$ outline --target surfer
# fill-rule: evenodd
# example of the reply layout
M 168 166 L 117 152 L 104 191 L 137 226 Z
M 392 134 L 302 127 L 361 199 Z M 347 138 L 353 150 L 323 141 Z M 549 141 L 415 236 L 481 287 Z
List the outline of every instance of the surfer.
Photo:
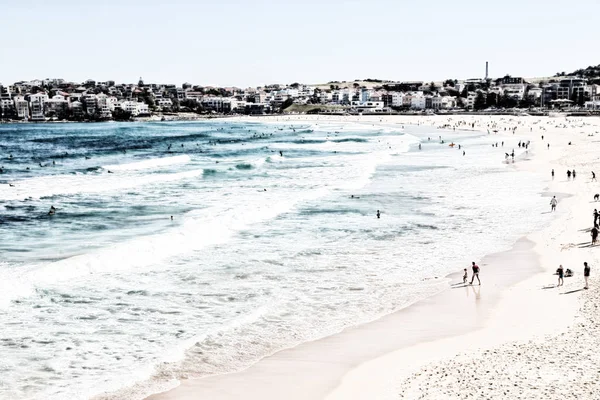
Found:
M 51 206 L 49 211 L 48 214 L 49 215 L 54 215 L 56 211 L 56 208 L 53 206 Z

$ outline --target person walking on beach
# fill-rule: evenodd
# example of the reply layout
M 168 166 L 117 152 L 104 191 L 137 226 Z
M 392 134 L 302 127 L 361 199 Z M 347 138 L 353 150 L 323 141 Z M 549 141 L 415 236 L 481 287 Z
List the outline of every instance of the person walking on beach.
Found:
M 592 245 L 595 245 L 596 243 L 599 231 L 597 227 L 595 226 L 594 226 L 591 231 L 592 243 Z
M 554 212 L 556 208 L 557 202 L 557 200 L 555 196 L 554 195 L 550 202 L 551 207 L 551 211 Z
M 567 170 L 567 177 L 569 181 L 571 177 L 571 171 L 569 170 Z
M 468 275 L 467 268 L 465 268 L 464 271 L 463 280 L 463 284 L 466 284 L 467 283 Z
M 562 286 L 564 283 L 564 270 L 562 265 L 559 265 L 559 268 L 557 269 L 558 281 L 557 287 L 560 286 Z
M 577 178 L 576 177 L 576 172 L 574 169 L 572 172 L 573 179 Z
M 594 171 L 590 172 L 592 173 L 592 181 L 597 181 L 596 178 L 595 173 Z
M 587 262 L 584 262 L 584 276 L 585 284 L 584 289 L 588 289 L 589 288 L 588 284 L 588 280 L 590 275 L 590 267 Z
M 554 170 L 553 168 L 551 172 L 552 179 L 554 179 L 554 174 L 555 176 Z
M 472 262 L 472 268 L 473 274 L 472 279 L 470 283 L 472 285 L 475 278 L 477 278 L 479 285 L 481 285 L 480 279 L 479 276 L 479 266 L 474 263 L 476 262 Z
M 596 227 L 598 225 L 597 223 L 599 215 L 599 214 L 597 210 L 598 209 L 594 209 L 593 215 L 594 217 L 594 221 L 593 225 Z

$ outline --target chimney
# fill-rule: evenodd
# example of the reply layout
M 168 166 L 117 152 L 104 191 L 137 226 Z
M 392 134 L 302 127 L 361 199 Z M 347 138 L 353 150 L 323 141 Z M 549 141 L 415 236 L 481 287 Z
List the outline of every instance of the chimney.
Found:
M 486 68 L 485 79 L 488 80 L 488 63 L 486 60 Z

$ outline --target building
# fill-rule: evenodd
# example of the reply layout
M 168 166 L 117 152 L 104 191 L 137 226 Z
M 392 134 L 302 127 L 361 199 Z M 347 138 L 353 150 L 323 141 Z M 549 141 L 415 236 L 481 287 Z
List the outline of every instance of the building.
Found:
M 588 110 L 596 111 L 600 111 L 600 102 L 599 100 L 595 100 L 593 101 L 589 101 L 585 102 L 584 107 Z
M 49 99 L 46 103 L 46 114 L 49 116 L 56 116 L 63 115 L 68 109 L 68 100 L 62 95 L 56 95 Z
M 426 107 L 426 98 L 422 92 L 417 92 L 412 94 L 410 98 L 410 108 L 416 110 L 424 110 Z
M 44 103 L 38 96 L 30 101 L 30 119 L 33 121 L 45 121 L 45 110 Z
M 70 101 L 70 106 L 71 112 L 73 116 L 74 117 L 78 119 L 83 118 L 85 114 L 84 111 L 83 107 L 83 103 L 79 101 L 72 101 L 71 103 Z
M 167 109 L 171 109 L 173 106 L 173 101 L 169 98 L 160 98 L 156 100 L 156 106 L 161 109 L 163 110 Z
M 81 97 L 82 101 L 82 102 L 88 116 L 92 116 L 96 114 L 97 110 L 96 99 L 96 95 L 94 94 L 87 94 Z
M 96 95 L 96 113 L 98 118 L 103 119 L 108 119 L 112 117 L 111 109 L 110 108 L 108 96 L 102 93 Z
M 352 107 L 356 109 L 359 112 L 379 112 L 383 110 L 384 106 L 384 102 L 382 101 L 370 101 L 364 102 L 356 101 L 358 102 L 353 102 L 351 103 Z
M 204 109 L 210 111 L 222 113 L 227 113 L 231 112 L 231 99 L 222 97 L 207 96 L 202 99 L 201 103 Z
M 14 98 L 14 107 L 16 111 L 18 119 L 28 119 L 29 117 L 29 104 L 26 99 L 22 96 L 17 96 L 15 97 Z
M 526 84 L 525 80 L 521 77 L 511 77 L 510 75 L 506 75 L 505 77 L 497 79 L 495 81 L 496 86 L 510 85 L 519 84 Z

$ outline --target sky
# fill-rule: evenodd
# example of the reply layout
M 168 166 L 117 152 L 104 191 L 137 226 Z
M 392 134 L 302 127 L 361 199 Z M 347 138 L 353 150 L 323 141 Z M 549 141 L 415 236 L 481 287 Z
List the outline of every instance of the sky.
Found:
M 0 82 L 7 84 L 22 80 L 57 78 L 80 82 L 90 79 L 132 83 L 142 77 L 145 82 L 247 87 L 275 83 L 297 82 L 311 84 L 370 78 L 396 80 L 431 80 L 482 78 L 485 74 L 485 62 L 489 61 L 490 77 L 509 75 L 527 77 L 546 76 L 599 64 L 598 45 L 600 1 L 512 0 L 497 1 L 477 0 L 362 0 L 311 0 L 295 1 L 241 0 L 194 1 L 188 0 L 105 0 L 101 2 L 62 0 L 0 1 Z

